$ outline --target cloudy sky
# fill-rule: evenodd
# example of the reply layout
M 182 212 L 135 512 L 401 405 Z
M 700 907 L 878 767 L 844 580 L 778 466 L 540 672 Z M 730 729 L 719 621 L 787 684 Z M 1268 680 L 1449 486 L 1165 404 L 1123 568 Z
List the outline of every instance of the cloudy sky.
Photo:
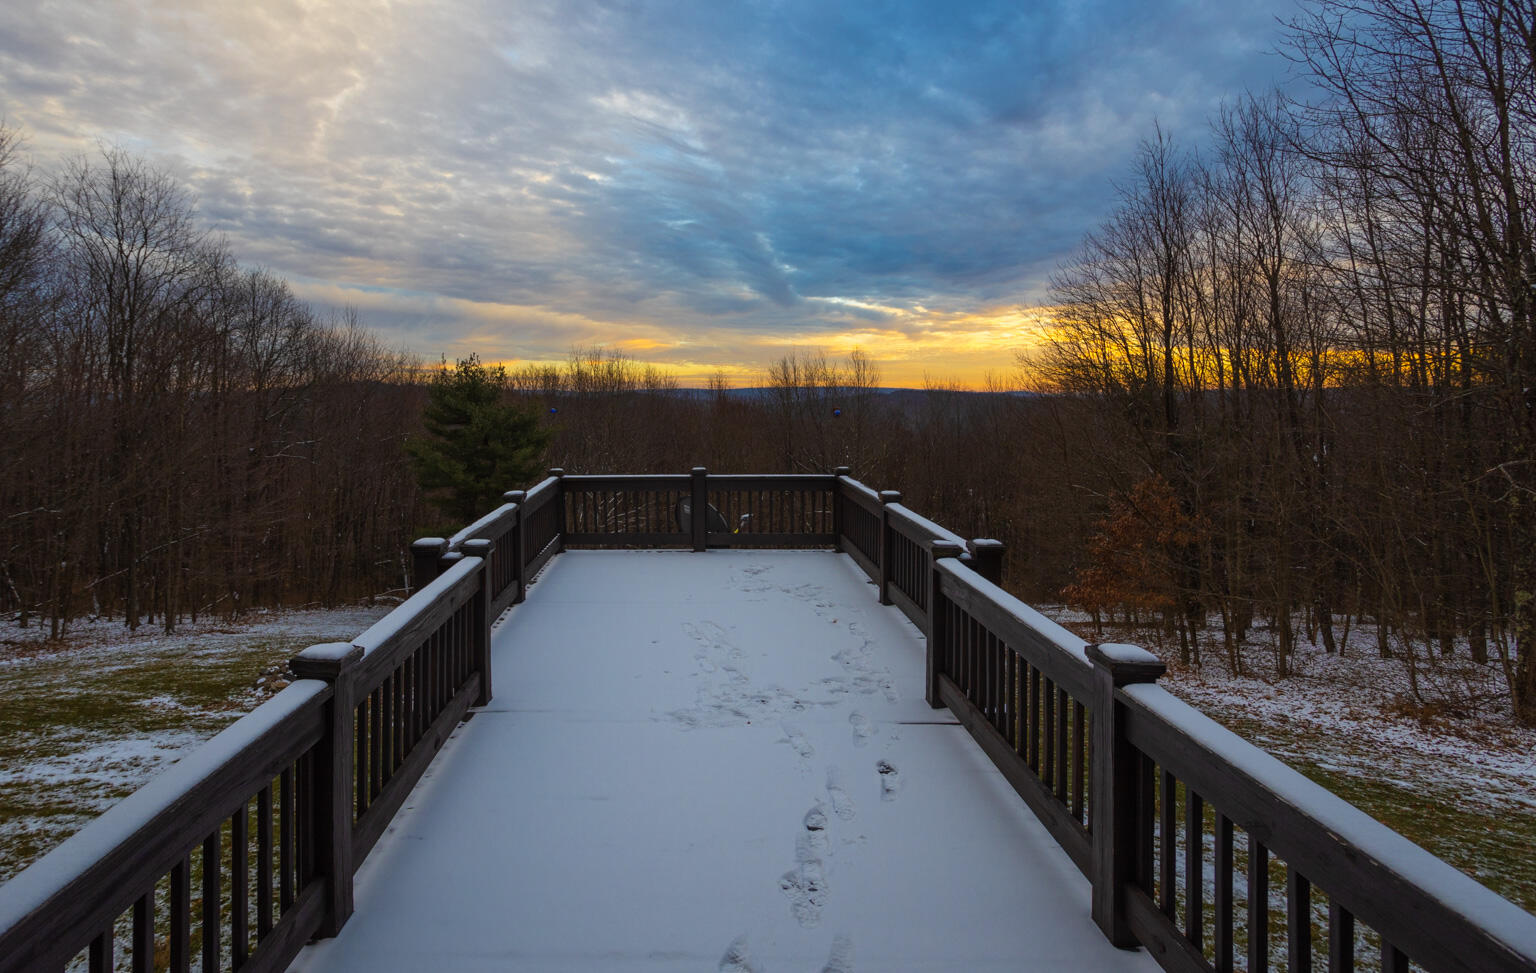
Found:
M 1114 0 L 837 4 L 824 0 L 649 2 L 390 0 L 9 0 L 0 6 L 0 116 L 24 133 L 39 164 L 108 141 L 136 151 L 179 173 L 197 193 L 203 219 L 228 237 L 241 260 L 273 268 L 316 305 L 354 305 L 385 339 L 432 358 L 477 352 L 490 360 L 559 360 L 574 346 L 600 345 L 670 367 L 689 384 L 720 368 L 741 385 L 787 349 L 866 350 L 881 362 L 885 384 L 921 384 L 924 377 L 976 383 L 988 369 L 1006 371 L 1037 325 L 1051 271 L 1113 207 L 1114 186 L 1154 122 L 1193 145 L 1223 98 L 1282 82 L 1289 66 L 1272 52 L 1294 0 Z

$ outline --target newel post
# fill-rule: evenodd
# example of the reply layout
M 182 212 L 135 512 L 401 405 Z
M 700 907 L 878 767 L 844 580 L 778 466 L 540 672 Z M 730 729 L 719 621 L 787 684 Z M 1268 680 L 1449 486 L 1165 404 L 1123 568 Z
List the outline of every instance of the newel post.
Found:
M 420 590 L 439 576 L 439 561 L 447 547 L 447 540 L 439 537 L 424 537 L 413 542 L 411 546 L 412 570 L 412 583 L 413 593 Z
M 554 497 L 551 502 L 555 505 L 555 514 L 556 532 L 555 545 L 556 553 L 563 552 L 564 548 L 564 539 L 567 533 L 566 512 L 566 500 L 563 479 L 565 472 L 563 468 L 551 468 L 548 472 L 549 476 L 554 478 L 558 481 L 555 485 Z
M 971 567 L 978 574 L 995 585 L 1002 586 L 1004 560 L 1007 546 L 1001 541 L 988 538 L 977 538 L 967 542 L 972 561 Z
M 708 516 L 707 491 L 707 469 L 701 466 L 692 468 L 690 486 L 690 525 L 693 548 L 694 552 L 704 552 L 707 547 Z
M 298 679 L 320 679 L 332 685 L 332 696 L 325 709 L 326 728 L 316 749 L 313 770 L 313 857 L 316 870 L 325 880 L 324 912 L 317 934 L 321 938 L 335 937 L 354 909 L 353 877 L 356 864 L 353 860 L 354 711 L 355 707 L 353 669 L 363 656 L 363 648 L 345 643 L 325 643 L 308 647 L 289 662 Z
M 512 558 L 513 574 L 516 591 L 513 604 L 522 603 L 525 599 L 525 580 L 526 554 L 524 534 L 523 505 L 526 499 L 526 492 L 521 490 L 506 491 L 503 495 L 504 502 L 517 505 L 513 515 L 513 523 L 509 533 L 502 539 L 504 555 Z
M 894 566 L 890 551 L 893 545 L 888 509 L 889 505 L 900 502 L 902 497 L 900 491 L 888 490 L 879 492 L 878 496 L 882 506 L 880 516 L 880 549 L 879 554 L 880 564 L 879 604 L 892 605 L 888 593 L 893 576 Z
M 1092 860 L 1090 874 L 1092 885 L 1092 918 L 1107 938 L 1118 947 L 1129 948 L 1140 944 L 1130 929 L 1125 904 L 1125 889 L 1136 879 L 1142 837 L 1153 809 L 1142 804 L 1141 759 L 1125 735 L 1123 706 L 1115 700 L 1116 689 L 1127 685 L 1155 682 L 1167 669 L 1152 653 L 1136 646 L 1119 644 L 1088 644 L 1085 653 L 1094 666 L 1092 705 L 1091 814 Z
M 834 480 L 832 490 L 832 503 L 834 548 L 839 551 L 845 551 L 844 539 L 845 523 L 845 513 L 842 478 L 851 476 L 851 468 L 847 466 L 837 466 L 833 472 Z
M 939 676 L 944 670 L 944 661 L 951 650 L 949 634 L 947 603 L 942 594 L 942 581 L 939 569 L 940 558 L 959 558 L 962 549 L 958 543 L 946 540 L 934 540 L 931 544 L 931 565 L 928 592 L 926 682 L 925 698 L 931 707 L 937 709 L 944 707 L 939 690 Z
M 472 705 L 485 707 L 492 698 L 491 679 L 491 625 L 494 620 L 489 616 L 493 598 L 492 558 L 495 553 L 494 543 L 486 539 L 474 539 L 465 542 L 461 547 L 465 557 L 480 558 L 482 563 L 477 573 L 478 582 L 472 604 L 472 627 L 470 652 L 472 663 L 481 676 L 479 693 Z

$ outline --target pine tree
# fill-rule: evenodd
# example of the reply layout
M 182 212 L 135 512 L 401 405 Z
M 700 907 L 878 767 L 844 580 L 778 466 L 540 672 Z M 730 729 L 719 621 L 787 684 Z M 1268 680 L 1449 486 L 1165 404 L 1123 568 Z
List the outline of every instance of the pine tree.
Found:
M 524 485 L 538 474 L 549 437 L 535 413 L 503 402 L 506 380 L 504 366 L 485 367 L 474 353 L 451 368 L 444 366 L 432 378 L 423 418 L 428 435 L 406 443 L 421 488 L 429 493 L 430 501 L 458 526 L 463 526 L 499 505 L 502 492 Z

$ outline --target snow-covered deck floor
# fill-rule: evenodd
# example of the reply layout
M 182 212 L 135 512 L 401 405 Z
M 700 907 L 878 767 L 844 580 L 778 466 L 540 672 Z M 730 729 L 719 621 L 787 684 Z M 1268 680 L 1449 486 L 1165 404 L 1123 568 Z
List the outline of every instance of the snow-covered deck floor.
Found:
M 846 557 L 825 552 L 569 552 L 559 556 L 495 632 L 493 702 L 457 731 L 358 874 L 355 913 L 338 938 L 306 948 L 292 968 L 305 971 L 612 970 L 1153 970 L 1150 956 L 1111 948 L 1089 920 L 1089 885 L 946 710 L 932 711 L 923 700 L 923 641 L 896 609 L 877 605 L 873 588 Z

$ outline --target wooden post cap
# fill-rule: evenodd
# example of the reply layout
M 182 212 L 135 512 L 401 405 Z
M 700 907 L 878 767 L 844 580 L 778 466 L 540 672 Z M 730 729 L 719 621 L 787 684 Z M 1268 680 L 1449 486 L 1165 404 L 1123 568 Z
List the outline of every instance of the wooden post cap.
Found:
M 290 660 L 290 666 L 298 678 L 334 681 L 341 671 L 362 658 L 364 650 L 359 646 L 343 642 L 312 644 Z
M 968 547 L 974 555 L 981 556 L 985 553 L 996 552 L 1001 553 L 1007 546 L 1002 541 L 989 538 L 978 538 L 968 541 Z
M 930 542 L 930 549 L 933 559 L 946 558 L 958 558 L 962 553 L 962 548 L 958 543 L 947 539 L 935 539 Z
M 413 552 L 428 552 L 441 553 L 448 543 L 445 538 L 437 537 L 423 537 L 412 542 L 411 548 Z
M 696 476 L 702 476 L 707 475 L 707 468 L 702 466 L 696 466 L 691 469 L 691 475 Z
M 549 476 L 559 478 L 564 476 L 565 472 L 563 468 L 551 468 L 548 472 Z
M 883 490 L 878 493 L 879 500 L 883 504 L 889 504 L 898 503 L 902 500 L 902 495 L 900 491 L 890 490 Z
M 488 560 L 494 550 L 494 542 L 488 539 L 476 538 L 464 542 L 460 549 L 464 557 L 475 557 Z
M 526 491 L 520 490 L 513 490 L 504 492 L 503 497 L 504 502 L 520 504 L 524 502 L 526 498 Z
M 1150 652 L 1138 646 L 1119 643 L 1088 644 L 1085 651 L 1088 659 L 1098 667 L 1109 672 L 1116 686 L 1154 682 L 1166 672 L 1166 665 Z
M 851 475 L 851 467 L 847 466 L 837 466 L 833 472 L 835 476 L 847 476 Z

